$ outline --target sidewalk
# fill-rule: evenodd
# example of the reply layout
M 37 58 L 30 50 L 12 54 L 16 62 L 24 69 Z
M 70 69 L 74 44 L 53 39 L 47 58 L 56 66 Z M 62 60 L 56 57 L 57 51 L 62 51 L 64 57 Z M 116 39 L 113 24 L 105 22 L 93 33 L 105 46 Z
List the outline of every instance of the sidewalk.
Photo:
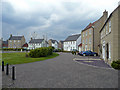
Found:
M 80 63 L 85 64 L 92 66 L 98 67 L 109 68 L 113 68 L 111 66 L 104 62 L 104 60 L 102 60 L 98 57 L 100 56 L 93 57 L 95 56 L 80 56 L 76 55 L 75 57 L 74 55 L 74 59 L 72 59 Z

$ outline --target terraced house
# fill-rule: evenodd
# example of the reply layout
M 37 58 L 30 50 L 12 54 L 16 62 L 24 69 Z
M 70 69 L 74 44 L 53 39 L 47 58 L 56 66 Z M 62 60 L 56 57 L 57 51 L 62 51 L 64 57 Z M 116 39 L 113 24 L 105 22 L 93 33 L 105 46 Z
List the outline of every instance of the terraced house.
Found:
M 93 32 L 94 28 L 93 28 L 95 21 L 94 23 L 90 23 L 84 30 L 83 29 L 81 33 L 82 41 L 82 51 L 86 51 L 89 50 L 94 51 L 93 48 L 93 34 L 94 30 Z
M 101 52 L 101 58 L 103 58 L 106 63 L 111 64 L 112 62 L 112 61 L 120 59 L 120 4 L 110 15 L 106 21 L 104 25 L 100 31 L 100 35 L 101 37 L 100 39 L 101 43 L 100 47 L 101 46 L 100 50 Z
M 99 55 L 99 51 L 100 39 L 99 30 L 100 32 L 101 28 L 104 24 L 108 16 L 108 12 L 105 10 L 103 13 L 103 14 L 98 20 L 94 22 L 89 24 L 84 30 L 83 29 L 81 33 L 82 45 L 82 51 L 90 50 L 98 53 Z
M 33 49 L 43 47 L 48 47 L 48 42 L 44 39 L 32 39 L 32 37 L 28 44 L 28 49 Z
M 8 40 L 8 48 L 23 48 L 21 47 L 25 44 L 25 40 L 24 36 L 14 36 L 11 34 L 9 39 Z

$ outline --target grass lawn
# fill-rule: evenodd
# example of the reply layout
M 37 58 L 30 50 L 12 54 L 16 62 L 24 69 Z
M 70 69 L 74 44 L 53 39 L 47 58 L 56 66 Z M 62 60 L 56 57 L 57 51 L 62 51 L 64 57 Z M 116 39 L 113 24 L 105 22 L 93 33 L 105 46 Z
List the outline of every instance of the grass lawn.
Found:
M 53 53 L 53 55 L 50 55 L 46 57 L 34 58 L 29 57 L 25 57 L 26 53 L 2 53 L 2 59 L 4 62 L 6 66 L 6 63 L 13 65 L 15 64 L 19 64 L 28 63 L 32 62 L 41 61 L 48 59 L 54 58 L 55 57 L 60 55 L 56 53 Z

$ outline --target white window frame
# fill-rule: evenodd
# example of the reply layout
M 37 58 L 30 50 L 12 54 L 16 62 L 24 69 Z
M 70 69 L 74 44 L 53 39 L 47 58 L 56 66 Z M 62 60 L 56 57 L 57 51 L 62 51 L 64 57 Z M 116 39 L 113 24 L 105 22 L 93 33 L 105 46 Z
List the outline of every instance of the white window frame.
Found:
M 87 45 L 87 41 L 88 41 L 86 38 L 86 43 Z
M 83 39 L 83 43 L 84 45 L 84 41 Z
M 108 24 L 106 24 L 106 34 L 108 34 Z
M 86 37 L 87 35 L 87 30 L 86 32 Z
M 109 22 L 109 34 L 111 31 L 111 19 Z
M 111 43 L 109 43 L 109 60 L 111 60 Z
M 91 38 L 89 38 L 89 44 L 91 44 Z
M 89 34 L 91 34 L 91 29 L 89 29 Z

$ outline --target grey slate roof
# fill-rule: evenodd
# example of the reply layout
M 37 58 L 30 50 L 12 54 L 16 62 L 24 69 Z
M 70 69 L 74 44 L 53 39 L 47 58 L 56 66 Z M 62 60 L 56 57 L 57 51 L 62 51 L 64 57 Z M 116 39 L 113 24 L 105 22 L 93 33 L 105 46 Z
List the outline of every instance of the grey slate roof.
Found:
M 76 41 L 79 37 L 81 34 L 75 34 L 77 35 L 72 35 L 67 37 L 65 40 L 66 41 Z
M 45 39 L 31 39 L 29 43 L 43 43 L 41 42 Z
M 59 42 L 56 40 L 52 40 L 52 43 L 58 42 L 57 43 Z
M 23 36 L 12 36 L 8 39 L 11 40 L 21 40 Z
M 8 44 L 8 41 L 2 41 L 2 44 Z

